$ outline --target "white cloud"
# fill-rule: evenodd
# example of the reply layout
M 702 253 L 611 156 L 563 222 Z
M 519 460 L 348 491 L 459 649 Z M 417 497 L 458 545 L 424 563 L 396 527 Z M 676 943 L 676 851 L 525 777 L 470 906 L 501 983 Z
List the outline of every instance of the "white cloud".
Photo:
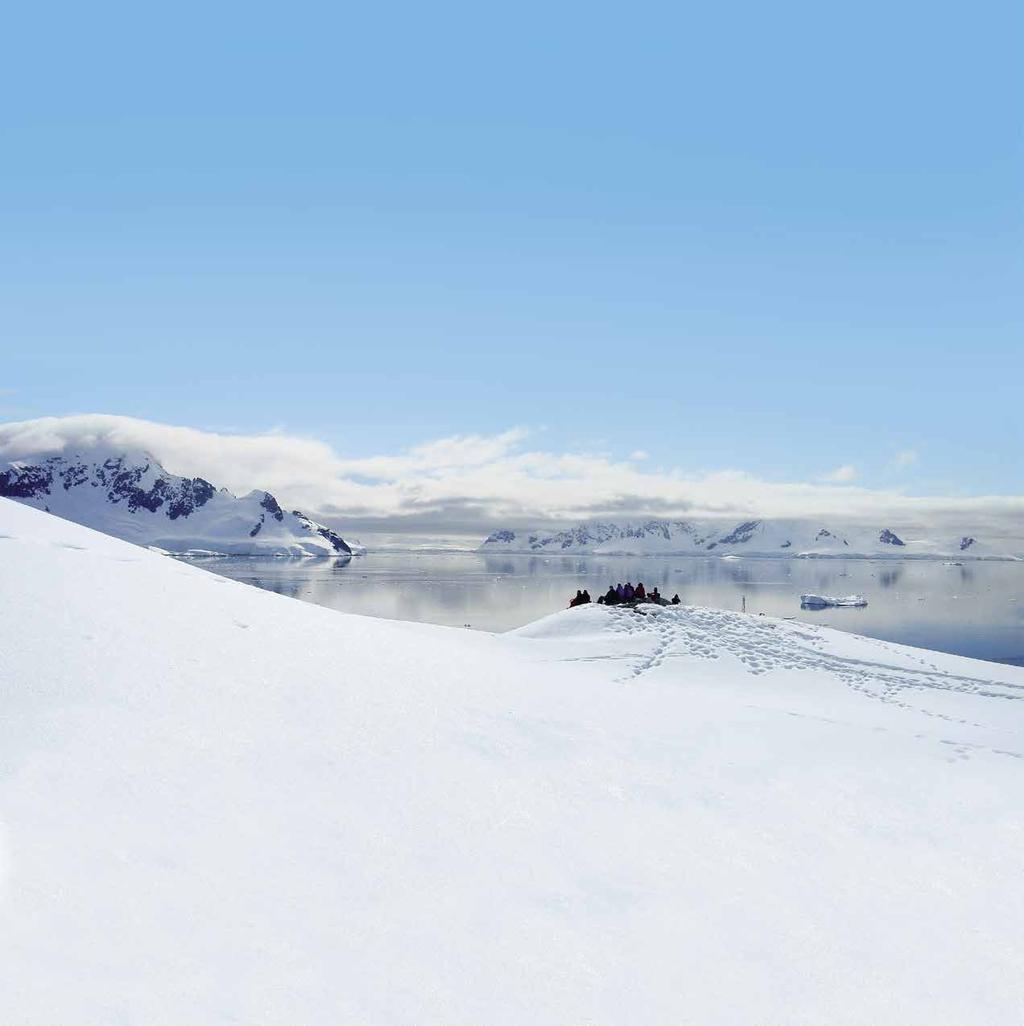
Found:
M 170 472 L 205 477 L 236 492 L 249 490 L 268 478 L 283 490 L 336 473 L 337 458 L 326 443 L 277 433 L 258 435 L 227 434 L 156 423 L 133 418 L 98 414 L 46 418 L 0 425 L 0 451 L 8 460 L 37 454 L 96 449 L 104 451 L 143 450 L 152 453 Z
M 891 461 L 890 465 L 892 469 L 899 470 L 905 469 L 918 461 L 919 456 L 916 450 L 910 449 L 905 449 L 897 452 Z
M 822 480 L 826 482 L 841 483 L 853 481 L 858 476 L 856 468 L 850 464 L 845 464 L 838 467 L 834 470 L 823 476 Z
M 323 442 L 277 431 L 254 435 L 204 431 L 109 415 L 87 415 L 0 424 L 0 452 L 6 459 L 84 449 L 150 451 L 170 472 L 204 477 L 239 494 L 260 487 L 274 492 L 283 503 L 359 529 L 485 531 L 502 524 L 513 526 L 602 517 L 801 516 L 885 519 L 894 523 L 939 521 L 979 532 L 989 523 L 999 528 L 1024 517 L 1024 496 L 921 498 L 890 490 L 873 490 L 850 484 L 852 468 L 841 468 L 821 482 L 771 482 L 737 469 L 690 475 L 676 469 L 644 469 L 634 459 L 617 461 L 603 454 L 551 452 L 528 447 L 529 433 L 519 427 L 494 436 L 462 435 L 428 442 L 398 453 L 355 459 L 344 459 Z

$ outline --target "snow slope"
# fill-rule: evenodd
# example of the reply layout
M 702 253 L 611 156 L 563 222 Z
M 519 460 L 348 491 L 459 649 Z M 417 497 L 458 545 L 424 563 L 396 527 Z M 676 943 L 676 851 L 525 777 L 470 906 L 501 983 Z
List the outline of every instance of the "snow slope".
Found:
M 739 555 L 784 557 L 813 556 L 928 558 L 1024 558 L 1024 540 L 1018 545 L 992 544 L 967 533 L 952 537 L 897 533 L 886 527 L 869 527 L 853 524 L 838 525 L 792 520 L 754 520 L 738 523 L 709 520 L 679 521 L 651 520 L 640 523 L 587 523 L 563 530 L 500 530 L 491 534 L 478 549 L 483 552 L 578 554 L 582 553 L 644 555 Z
M 353 550 L 338 534 L 297 511 L 284 511 L 270 492 L 254 491 L 240 499 L 200 478 L 186 478 L 169 474 L 149 453 L 120 453 L 84 451 L 65 456 L 55 455 L 24 458 L 0 465 L 0 494 L 123 539 L 177 553 L 192 552 L 301 556 L 350 554 Z
M 1024 1000 L 1024 791 L 1024 670 L 897 646 L 802 624 L 694 608 L 572 609 L 504 637 L 348 616 L 235 583 L 18 504 L 0 500 L 0 917 L 0 1019 L 18 1026 L 256 1024 L 594 1024 L 1019 1026 Z

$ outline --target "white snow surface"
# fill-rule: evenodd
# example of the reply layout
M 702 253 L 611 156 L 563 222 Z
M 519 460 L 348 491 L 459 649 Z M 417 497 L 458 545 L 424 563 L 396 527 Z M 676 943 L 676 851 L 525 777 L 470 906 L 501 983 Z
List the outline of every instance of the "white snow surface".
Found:
M 898 533 L 883 525 L 839 524 L 797 519 L 762 519 L 739 522 L 718 520 L 651 520 L 625 523 L 607 522 L 583 523 L 566 529 L 504 530 L 494 531 L 479 547 L 479 551 L 555 555 L 597 554 L 604 555 L 690 555 L 798 557 L 805 556 L 919 558 L 1019 559 L 1024 551 L 1024 539 L 991 543 L 966 531 L 950 537 L 940 533 Z
M 0 1005 L 2 1022 L 23 1026 L 276 1024 L 594 1024 L 1019 1026 L 1024 1005 L 1024 671 L 763 617 L 688 607 L 571 609 L 504 636 L 348 616 L 239 584 L 0 498 Z
M 120 538 L 173 553 L 212 553 L 241 555 L 322 556 L 366 552 L 362 546 L 350 547 L 338 534 L 299 511 L 283 510 L 270 493 L 256 490 L 240 498 L 200 478 L 186 478 L 168 473 L 148 452 L 86 451 L 59 455 L 40 455 L 0 464 L 0 494 Z

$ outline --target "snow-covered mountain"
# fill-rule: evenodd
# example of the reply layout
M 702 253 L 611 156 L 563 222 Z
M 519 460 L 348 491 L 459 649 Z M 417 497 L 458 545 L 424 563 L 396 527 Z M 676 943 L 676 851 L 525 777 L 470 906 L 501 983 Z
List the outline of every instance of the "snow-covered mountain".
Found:
M 271 493 L 257 490 L 239 498 L 199 477 L 189 478 L 169 474 L 148 452 L 115 453 L 86 451 L 68 455 L 37 456 L 0 464 L 0 494 L 106 533 L 129 541 L 175 553 L 194 552 L 255 555 L 317 556 L 351 554 L 353 550 L 340 535 L 297 510 L 284 511 Z
M 971 534 L 962 533 L 952 537 L 899 534 L 886 526 L 838 525 L 799 520 L 762 520 L 739 522 L 650 520 L 637 523 L 590 522 L 561 530 L 499 530 L 487 537 L 478 551 L 518 553 L 666 555 L 739 555 L 784 557 L 813 556 L 928 558 L 1021 558 L 1021 553 L 992 545 Z
M 635 611 L 597 606 L 561 612 L 508 636 L 349 616 L 221 578 L 0 498 L 0 761 L 0 1021 L 13 1026 L 165 1026 L 399 1024 L 635 1024 L 901 1026 L 1019 1026 L 1024 1005 L 1024 815 L 1024 670 L 911 648 L 800 623 L 692 607 Z

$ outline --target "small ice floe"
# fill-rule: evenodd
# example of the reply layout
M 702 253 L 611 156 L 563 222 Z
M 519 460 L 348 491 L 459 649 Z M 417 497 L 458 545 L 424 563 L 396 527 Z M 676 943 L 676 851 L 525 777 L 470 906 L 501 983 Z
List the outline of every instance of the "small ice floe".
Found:
M 802 594 L 800 598 L 802 608 L 821 609 L 831 607 L 864 607 L 868 604 L 866 598 L 857 594 L 846 596 L 830 596 L 811 594 Z

